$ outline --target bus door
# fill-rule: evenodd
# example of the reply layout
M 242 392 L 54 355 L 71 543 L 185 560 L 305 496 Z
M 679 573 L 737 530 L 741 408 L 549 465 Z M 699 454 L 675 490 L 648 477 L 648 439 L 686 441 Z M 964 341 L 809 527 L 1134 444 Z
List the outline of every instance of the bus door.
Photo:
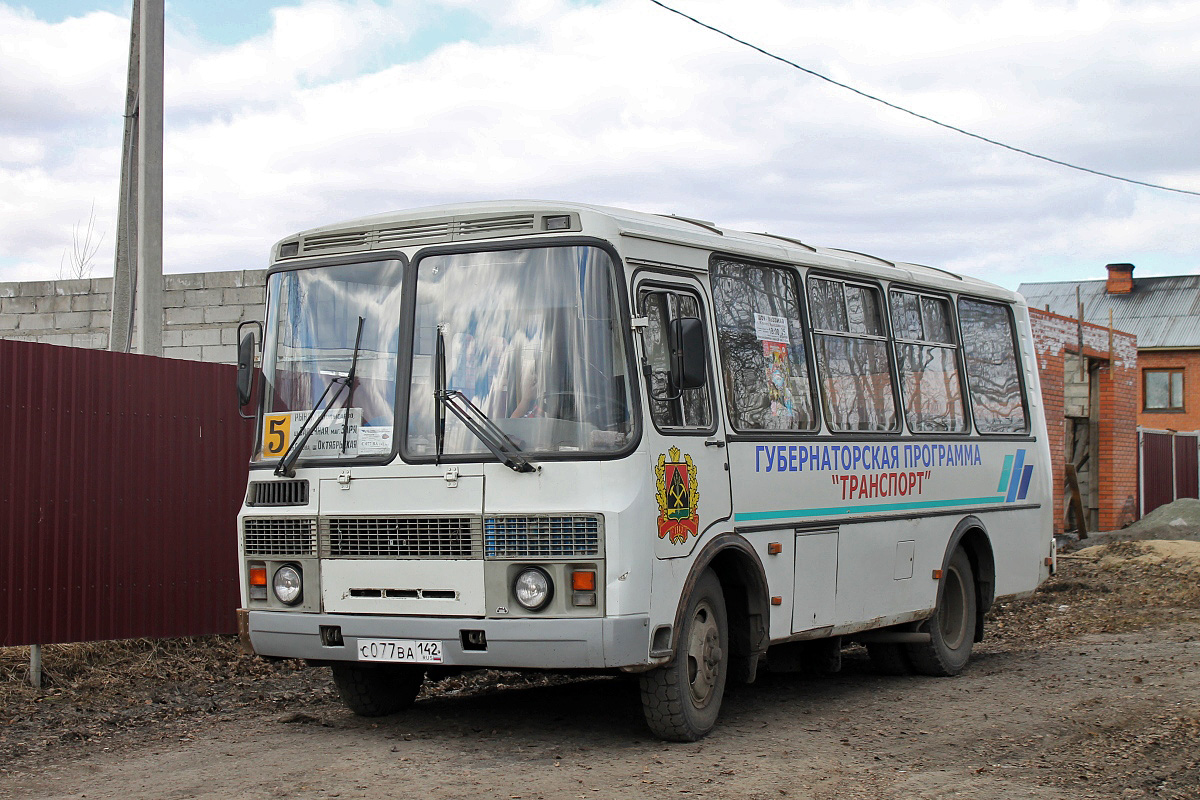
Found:
M 636 284 L 637 316 L 646 319 L 642 332 L 644 385 L 649 411 L 645 434 L 653 466 L 658 510 L 655 552 L 658 559 L 685 556 L 693 551 L 697 541 L 714 524 L 729 519 L 731 512 L 730 482 L 725 431 L 718 409 L 710 319 L 704 306 L 702 287 L 694 280 L 644 275 Z M 691 328 L 693 351 L 696 341 L 703 341 L 704 380 L 701 386 L 681 389 L 672 385 L 671 372 L 672 345 L 681 342 L 686 328 Z M 694 336 L 697 324 L 703 336 Z

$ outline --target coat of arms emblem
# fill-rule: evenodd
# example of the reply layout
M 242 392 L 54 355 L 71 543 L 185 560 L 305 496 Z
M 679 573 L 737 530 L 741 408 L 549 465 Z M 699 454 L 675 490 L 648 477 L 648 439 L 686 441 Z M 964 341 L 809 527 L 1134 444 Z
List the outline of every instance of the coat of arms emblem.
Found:
M 676 447 L 671 447 L 667 454 L 660 455 L 655 470 L 659 511 L 658 522 L 658 534 L 660 538 L 667 538 L 672 544 L 682 544 L 686 542 L 688 535 L 698 536 L 698 491 L 697 470 L 689 454 L 684 454 Z

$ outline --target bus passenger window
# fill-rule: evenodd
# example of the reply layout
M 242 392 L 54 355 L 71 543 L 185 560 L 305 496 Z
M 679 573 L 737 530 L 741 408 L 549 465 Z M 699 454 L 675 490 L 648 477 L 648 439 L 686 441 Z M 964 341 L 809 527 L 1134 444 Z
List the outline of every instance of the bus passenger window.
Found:
M 907 423 L 910 430 L 918 433 L 966 431 L 966 424 L 956 350 L 948 300 L 941 297 L 922 295 L 910 291 L 892 290 L 890 296 L 896 354 Z
M 1011 315 L 1004 306 L 960 297 L 959 312 L 966 369 L 975 425 L 980 433 L 1022 433 L 1028 430 L 1023 401 Z
M 671 320 L 681 317 L 700 317 L 699 303 L 693 295 L 667 291 L 647 291 L 642 294 L 642 303 L 648 323 L 643 336 L 645 356 L 651 367 L 647 388 L 652 419 L 658 428 L 687 428 L 708 429 L 712 427 L 713 418 L 708 386 L 685 390 L 677 400 L 659 400 L 654 398 L 670 396 L 669 369 L 668 325 Z
M 817 368 L 830 428 L 835 432 L 856 431 L 895 431 L 899 427 L 891 378 L 887 341 L 879 292 L 875 287 L 826 278 L 810 277 L 809 293 Z
M 784 269 L 717 260 L 712 263 L 712 281 L 718 342 L 725 388 L 733 426 L 737 430 L 811 431 L 817 427 L 812 401 L 805 341 L 794 274 Z

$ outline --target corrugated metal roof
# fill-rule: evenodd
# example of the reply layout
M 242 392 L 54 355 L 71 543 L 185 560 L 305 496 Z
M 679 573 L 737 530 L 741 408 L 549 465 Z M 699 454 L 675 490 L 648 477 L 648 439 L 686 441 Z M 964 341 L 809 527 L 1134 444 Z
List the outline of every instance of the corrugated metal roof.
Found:
M 1046 308 L 1052 312 L 1072 317 L 1077 316 L 1076 291 L 1077 286 L 1086 321 L 1107 326 L 1111 309 L 1114 328 L 1136 334 L 1139 348 L 1164 347 L 1200 347 L 1200 275 L 1179 276 L 1135 278 L 1133 291 L 1127 294 L 1110 294 L 1106 292 L 1106 281 L 1024 283 L 1017 289 L 1026 299 L 1029 307 Z

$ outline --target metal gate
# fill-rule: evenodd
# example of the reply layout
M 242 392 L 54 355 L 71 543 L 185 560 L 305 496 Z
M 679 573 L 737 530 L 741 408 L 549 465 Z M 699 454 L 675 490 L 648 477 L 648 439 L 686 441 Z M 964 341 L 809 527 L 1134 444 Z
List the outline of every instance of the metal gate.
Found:
M 1141 517 L 1161 506 L 1180 498 L 1200 498 L 1200 472 L 1197 467 L 1200 460 L 1200 432 L 1182 433 L 1167 431 L 1158 431 L 1139 428 L 1139 452 Z

